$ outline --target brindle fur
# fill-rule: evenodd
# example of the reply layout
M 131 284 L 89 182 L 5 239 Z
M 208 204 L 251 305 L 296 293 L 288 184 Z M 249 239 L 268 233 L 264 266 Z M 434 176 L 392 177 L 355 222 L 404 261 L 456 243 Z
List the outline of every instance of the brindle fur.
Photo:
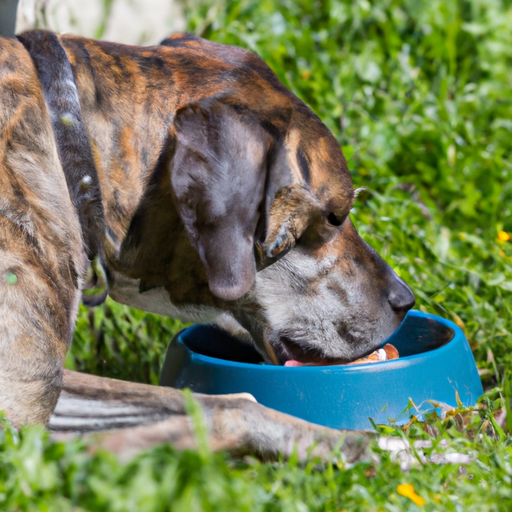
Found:
M 47 111 L 37 76 L 29 56 L 18 41 L 0 39 L 0 192 L 0 405 L 14 423 L 47 423 L 57 399 L 61 385 L 62 364 L 72 338 L 85 265 L 79 222 L 74 212 L 60 164 Z M 16 284 L 9 284 L 4 277 L 11 273 L 18 277 Z
M 175 389 L 125 382 L 72 372 L 65 370 L 62 393 L 49 426 L 55 439 L 65 439 L 79 432 L 86 432 L 93 445 L 104 447 L 127 458 L 148 447 L 168 441 L 180 449 L 197 447 L 195 427 L 188 417 L 182 393 Z M 253 454 L 268 458 L 292 455 L 295 451 L 302 461 L 309 456 L 318 456 L 326 459 L 333 455 L 335 447 L 340 449 L 347 463 L 369 458 L 368 448 L 370 437 L 356 433 L 344 433 L 312 424 L 261 406 L 243 394 L 218 396 L 195 394 L 194 398 L 201 406 L 205 423 L 208 430 L 210 447 L 215 450 L 226 450 L 236 455 Z
M 13 272 L 19 277 L 15 285 L 1 279 L 0 405 L 15 423 L 47 422 L 61 386 L 62 365 L 72 334 L 80 291 L 83 287 L 89 261 L 98 255 L 106 269 L 111 297 L 144 310 L 191 320 L 216 319 L 220 314 L 258 348 L 266 360 L 349 361 L 374 350 L 399 324 L 415 300 L 407 287 L 357 234 L 348 217 L 355 196 L 346 162 L 334 137 L 311 110 L 282 85 L 267 65 L 253 53 L 186 35 L 172 36 L 159 46 L 142 48 L 36 31 L 19 35 L 19 41 L 0 39 L 0 252 L 0 276 Z M 184 413 L 180 392 L 94 380 L 68 372 L 62 398 L 51 425 L 58 430 L 93 430 L 141 424 L 163 419 L 171 440 Z M 239 435 L 228 435 L 232 447 L 248 446 L 271 454 L 293 441 L 329 438 L 331 447 L 339 435 L 245 402 L 202 397 L 212 436 L 221 435 L 238 423 Z M 97 389 L 103 393 L 96 423 L 77 419 L 75 412 L 97 402 Z M 135 415 L 121 415 L 105 420 L 104 411 L 119 401 L 138 411 Z M 166 427 L 160 423 L 151 427 L 156 439 L 165 439 Z M 145 407 L 138 396 L 155 397 L 160 406 Z M 92 177 L 93 187 L 85 191 L 81 185 L 85 176 Z M 226 407 L 230 410 L 228 423 L 216 413 Z M 279 434 L 278 423 L 291 430 L 288 438 Z M 275 430 L 275 437 L 266 442 L 262 432 Z M 178 424 L 163 417 L 180 416 Z

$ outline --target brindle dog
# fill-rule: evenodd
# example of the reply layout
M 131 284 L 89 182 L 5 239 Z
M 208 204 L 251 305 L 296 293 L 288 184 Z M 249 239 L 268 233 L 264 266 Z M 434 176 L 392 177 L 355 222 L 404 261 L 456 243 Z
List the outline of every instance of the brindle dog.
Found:
M 49 422 L 63 385 L 64 390 L 50 425 L 56 431 L 92 431 L 132 426 L 104 441 L 111 447 L 138 447 L 168 439 L 182 446 L 192 443 L 181 392 L 64 372 L 61 367 L 72 338 L 78 303 L 87 279 L 104 279 L 112 299 L 148 311 L 194 321 L 212 320 L 224 313 L 250 339 L 268 362 L 278 364 L 292 358 L 304 362 L 348 362 L 371 352 L 397 328 L 415 300 L 410 290 L 358 235 L 348 216 L 356 195 L 340 146 L 315 113 L 283 86 L 265 63 L 251 52 L 185 35 L 175 35 L 156 47 L 134 47 L 34 30 L 0 43 L 0 404 L 14 424 Z M 203 406 L 214 446 L 271 453 L 291 450 L 295 441 L 305 447 L 315 440 L 326 449 L 339 440 L 339 434 L 269 410 L 244 398 L 198 397 Z

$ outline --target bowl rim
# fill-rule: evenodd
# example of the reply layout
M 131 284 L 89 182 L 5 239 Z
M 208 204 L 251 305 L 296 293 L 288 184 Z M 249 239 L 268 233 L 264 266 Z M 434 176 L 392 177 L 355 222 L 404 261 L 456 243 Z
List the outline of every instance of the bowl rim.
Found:
M 176 336 L 176 340 L 188 354 L 193 363 L 220 367 L 246 369 L 265 371 L 322 372 L 327 373 L 331 372 L 340 373 L 365 372 L 381 371 L 385 369 L 396 369 L 404 365 L 410 366 L 425 361 L 426 354 L 443 357 L 443 351 L 448 351 L 456 343 L 464 342 L 466 338 L 461 328 L 452 321 L 439 316 L 417 310 L 410 310 L 400 325 L 389 337 L 382 341 L 381 347 L 385 345 L 398 331 L 403 325 L 408 317 L 419 317 L 434 320 L 450 328 L 455 332 L 451 340 L 441 346 L 428 351 L 391 360 L 377 362 L 370 364 L 311 366 L 287 367 L 280 365 L 260 364 L 232 361 L 201 354 L 190 349 L 182 339 L 183 335 L 200 326 L 206 326 L 209 324 L 197 324 L 184 329 Z

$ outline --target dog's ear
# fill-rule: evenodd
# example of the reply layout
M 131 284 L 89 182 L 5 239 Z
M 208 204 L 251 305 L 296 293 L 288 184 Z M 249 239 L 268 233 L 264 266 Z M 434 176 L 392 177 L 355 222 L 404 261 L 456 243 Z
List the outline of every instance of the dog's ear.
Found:
M 171 167 L 171 181 L 178 209 L 192 244 L 198 252 L 207 274 L 210 289 L 215 296 L 225 300 L 234 300 L 245 294 L 253 283 L 256 271 L 254 252 L 254 240 L 260 207 L 264 194 L 267 159 L 270 137 L 252 113 L 242 112 L 231 106 L 214 99 L 184 107 L 177 112 L 174 124 L 176 145 Z
M 261 266 L 265 266 L 281 257 L 294 247 L 299 239 L 313 222 L 321 220 L 321 207 L 311 191 L 301 184 L 293 184 L 282 188 L 276 193 L 269 209 L 265 239 L 259 245 L 260 258 L 267 262 Z

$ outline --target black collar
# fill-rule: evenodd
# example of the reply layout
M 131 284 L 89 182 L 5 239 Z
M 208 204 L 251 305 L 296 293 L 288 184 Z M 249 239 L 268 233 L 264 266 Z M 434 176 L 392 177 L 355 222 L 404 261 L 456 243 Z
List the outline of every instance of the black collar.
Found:
M 99 265 L 104 270 L 104 248 L 103 243 L 106 224 L 99 180 L 88 135 L 82 117 L 78 94 L 71 66 L 65 51 L 56 35 L 50 32 L 37 30 L 25 32 L 17 36 L 30 55 L 34 63 L 48 110 L 60 160 L 71 199 L 77 213 L 81 227 L 85 251 L 93 269 Z M 84 294 L 83 301 L 90 305 L 102 302 L 105 298 L 107 291 L 105 286 L 105 293 L 91 300 Z M 99 276 L 97 275 L 91 280 L 96 281 Z

